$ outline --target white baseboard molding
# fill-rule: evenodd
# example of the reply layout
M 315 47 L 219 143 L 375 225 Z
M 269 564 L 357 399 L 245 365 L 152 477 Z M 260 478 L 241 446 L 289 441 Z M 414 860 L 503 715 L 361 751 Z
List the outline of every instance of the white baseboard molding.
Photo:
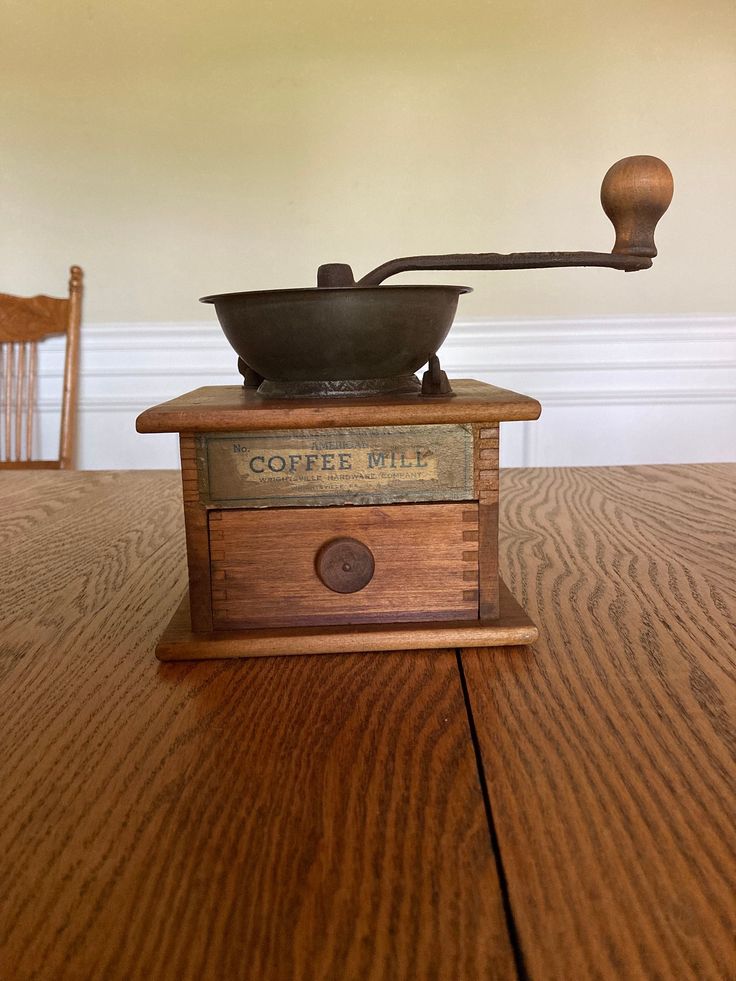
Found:
M 439 355 L 450 377 L 475 377 L 534 396 L 542 402 L 543 414 L 537 423 L 509 423 L 503 427 L 502 462 L 503 466 L 532 466 L 710 462 L 736 459 L 736 315 L 629 318 L 464 320 L 455 324 Z M 203 385 L 239 383 L 235 357 L 216 323 L 84 324 L 82 338 L 79 466 L 86 469 L 178 467 L 176 437 L 136 435 L 135 416 L 148 406 Z M 49 341 L 43 349 L 39 368 L 41 452 L 53 456 L 56 436 L 54 394 L 61 384 L 62 356 L 60 343 Z

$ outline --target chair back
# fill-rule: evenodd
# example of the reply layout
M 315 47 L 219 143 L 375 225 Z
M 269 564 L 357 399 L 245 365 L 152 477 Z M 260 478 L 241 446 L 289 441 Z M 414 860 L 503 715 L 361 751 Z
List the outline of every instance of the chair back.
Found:
M 0 293 L 0 469 L 35 468 L 73 468 L 75 456 L 79 361 L 79 342 L 83 288 L 83 270 L 76 265 L 70 268 L 69 293 L 67 299 L 41 295 L 27 298 Z M 33 460 L 33 433 L 37 388 L 38 343 L 53 335 L 66 335 L 66 344 L 60 421 L 59 460 Z

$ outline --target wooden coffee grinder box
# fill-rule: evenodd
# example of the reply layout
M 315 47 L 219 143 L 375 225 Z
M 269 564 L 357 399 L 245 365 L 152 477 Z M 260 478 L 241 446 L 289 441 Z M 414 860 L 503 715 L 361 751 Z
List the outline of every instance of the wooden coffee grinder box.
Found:
M 641 155 L 618 160 L 602 179 L 601 202 L 617 233 L 612 251 L 444 254 L 387 260 L 357 280 L 346 262 L 321 264 L 315 288 L 216 294 L 201 299 L 214 305 L 220 325 L 237 355 L 245 386 L 203 388 L 145 411 L 137 420 L 140 433 L 179 432 L 190 591 L 156 647 L 162 660 L 287 654 L 531 644 L 538 633 L 499 578 L 498 515 L 499 424 L 504 421 L 537 419 L 541 410 L 536 400 L 473 380 L 449 382 L 436 354 L 451 328 L 459 298 L 469 287 L 437 284 L 383 285 L 386 278 L 418 270 L 502 270 L 591 266 L 633 272 L 649 269 L 657 253 L 653 231 L 672 200 L 673 178 L 666 164 L 656 157 Z M 421 385 L 413 373 L 428 362 Z
M 189 589 L 156 649 L 161 660 L 529 644 L 538 632 L 499 578 L 498 525 L 499 487 L 499 424 L 504 421 L 537 419 L 541 410 L 537 400 L 480 382 L 453 380 L 454 398 L 434 400 L 412 394 L 304 399 L 263 399 L 252 389 L 235 386 L 202 388 L 147 410 L 136 421 L 139 433 L 179 432 L 189 580 Z

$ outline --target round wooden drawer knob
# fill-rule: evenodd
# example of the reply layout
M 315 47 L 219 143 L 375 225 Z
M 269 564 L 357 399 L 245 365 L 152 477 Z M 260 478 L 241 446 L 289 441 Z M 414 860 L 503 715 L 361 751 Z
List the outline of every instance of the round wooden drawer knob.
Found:
M 317 574 L 322 583 L 332 591 L 340 593 L 352 593 L 363 589 L 373 578 L 375 566 L 373 554 L 365 544 L 353 538 L 341 537 L 325 543 L 318 552 L 315 562 Z

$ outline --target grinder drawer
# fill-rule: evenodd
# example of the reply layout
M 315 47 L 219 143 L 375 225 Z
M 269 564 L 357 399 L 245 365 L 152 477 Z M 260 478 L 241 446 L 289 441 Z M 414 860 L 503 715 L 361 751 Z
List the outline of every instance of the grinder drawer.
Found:
M 452 504 L 401 504 L 382 506 L 252 510 L 214 510 L 209 513 L 213 624 L 216 630 L 321 624 L 478 619 L 478 505 L 474 502 Z

